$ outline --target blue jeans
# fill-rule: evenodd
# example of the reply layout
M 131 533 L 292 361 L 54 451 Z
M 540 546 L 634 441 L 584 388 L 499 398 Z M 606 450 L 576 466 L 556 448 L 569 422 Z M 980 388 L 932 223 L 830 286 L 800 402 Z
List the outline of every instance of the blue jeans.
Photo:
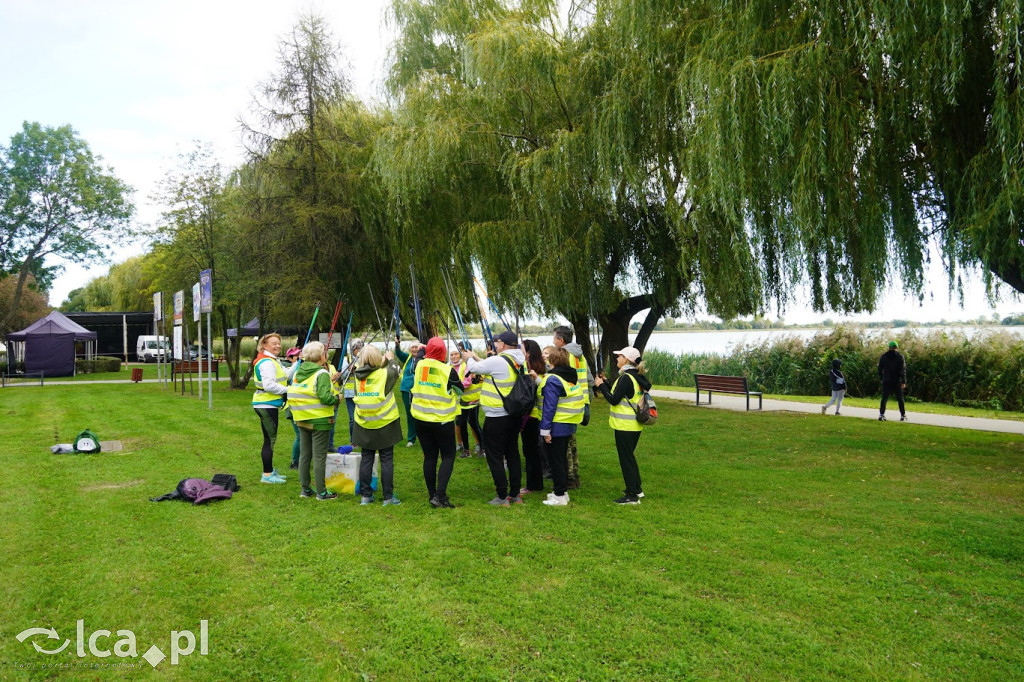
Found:
M 294 420 L 290 420 L 293 426 L 294 435 L 294 439 L 292 447 L 292 458 L 291 460 L 293 465 L 297 465 L 300 457 L 300 447 L 299 428 Z
M 348 411 L 349 419 L 348 425 L 349 437 L 349 441 L 351 444 L 353 435 L 355 419 L 355 407 L 354 398 L 346 397 L 345 400 Z

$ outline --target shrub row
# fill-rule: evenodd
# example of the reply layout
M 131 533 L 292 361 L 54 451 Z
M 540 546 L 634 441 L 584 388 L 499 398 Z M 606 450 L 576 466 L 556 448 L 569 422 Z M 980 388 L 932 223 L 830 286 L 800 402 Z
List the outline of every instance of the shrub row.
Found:
M 113 357 L 98 356 L 92 359 L 78 359 L 75 361 L 76 373 L 81 374 L 85 374 L 103 372 L 118 372 L 121 368 L 121 358 Z
M 782 395 L 826 395 L 830 393 L 828 374 L 833 357 L 841 359 L 852 397 L 879 396 L 878 359 L 887 349 L 889 338 L 841 327 L 805 340 L 791 336 L 737 348 L 730 355 L 690 354 L 675 355 L 653 350 L 643 356 L 649 377 L 655 383 L 682 386 L 694 386 L 694 373 L 746 376 L 753 389 Z M 997 332 L 971 338 L 960 332 L 933 332 L 923 335 L 904 330 L 895 337 L 907 362 L 907 399 L 972 407 L 1018 411 L 1024 409 L 1024 339 L 1009 333 Z

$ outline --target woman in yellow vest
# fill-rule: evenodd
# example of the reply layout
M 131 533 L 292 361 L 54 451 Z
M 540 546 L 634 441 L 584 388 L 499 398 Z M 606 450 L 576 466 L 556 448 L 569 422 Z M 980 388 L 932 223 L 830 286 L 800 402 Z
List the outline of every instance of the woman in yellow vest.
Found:
M 552 346 L 547 348 L 547 360 L 552 368 L 538 381 L 539 432 L 552 475 L 553 491 L 543 503 L 549 506 L 565 506 L 569 503 L 568 488 L 568 466 L 567 451 L 570 438 L 575 434 L 577 425 L 583 422 L 585 406 L 582 386 L 578 384 L 578 373 L 570 364 L 569 353 L 563 349 Z
M 603 375 L 594 379 L 594 390 L 599 390 L 610 405 L 609 424 L 614 431 L 617 451 L 626 488 L 622 497 L 615 500 L 617 504 L 639 504 L 643 494 L 641 479 L 635 456 L 635 452 L 643 427 L 636 419 L 636 407 L 640 397 L 640 392 L 650 390 L 651 384 L 643 375 L 644 370 L 639 350 L 634 347 L 627 347 L 614 352 L 617 357 L 617 363 L 619 374 L 610 392 Z
M 302 350 L 302 359 L 287 393 L 289 409 L 295 422 L 299 426 L 300 444 L 299 470 L 301 487 L 300 497 L 316 497 L 320 500 L 329 500 L 337 498 L 337 494 L 326 490 L 325 473 L 329 432 L 334 422 L 335 407 L 340 399 L 333 389 L 332 382 L 327 366 L 327 356 L 323 343 L 315 341 L 305 345 Z M 311 461 L 316 490 L 310 488 L 310 467 Z
M 523 422 L 520 432 L 523 456 L 525 463 L 525 487 L 520 489 L 519 495 L 523 496 L 532 493 L 543 492 L 544 486 L 542 455 L 540 445 L 540 434 L 541 404 L 539 399 L 534 408 Z M 540 396 L 540 384 L 545 381 L 547 371 L 543 354 L 538 343 L 530 339 L 525 339 L 522 344 L 527 368 L 538 383 L 538 396 Z
M 377 346 L 367 345 L 361 351 L 353 377 L 355 413 L 352 443 L 361 449 L 359 480 L 362 505 L 372 504 L 375 500 L 372 491 L 372 473 L 375 456 L 380 455 L 380 483 L 384 505 L 398 505 L 400 501 L 393 493 L 394 461 L 394 447 L 403 437 L 397 402 L 393 393 L 402 370 L 393 361 L 394 355 L 390 352 L 383 356 Z
M 439 337 L 433 337 L 426 344 L 425 357 L 416 364 L 412 392 L 411 413 L 424 456 L 423 472 L 431 506 L 436 508 L 455 507 L 448 499 L 447 488 L 453 470 L 456 453 L 455 422 L 458 411 L 458 402 L 462 392 L 462 384 L 455 370 L 445 362 L 446 352 L 445 341 Z M 442 462 L 438 470 L 438 454 Z
M 460 409 L 456 421 L 457 447 L 458 457 L 469 457 L 473 454 L 470 448 L 469 430 L 471 428 L 477 442 L 476 454 L 481 454 L 482 435 L 479 420 L 479 401 L 481 389 L 481 380 L 475 375 L 468 372 L 459 349 L 453 349 L 449 354 L 449 362 L 459 377 L 464 391 L 459 402 Z
M 280 411 L 284 405 L 289 375 L 278 358 L 281 351 L 281 335 L 272 332 L 260 338 L 257 344 L 257 354 L 253 361 L 254 368 L 253 375 L 256 387 L 251 404 L 260 421 L 263 440 L 261 455 L 263 467 L 261 483 L 276 484 L 285 483 L 286 479 L 277 472 L 273 465 L 273 451 L 276 443 Z

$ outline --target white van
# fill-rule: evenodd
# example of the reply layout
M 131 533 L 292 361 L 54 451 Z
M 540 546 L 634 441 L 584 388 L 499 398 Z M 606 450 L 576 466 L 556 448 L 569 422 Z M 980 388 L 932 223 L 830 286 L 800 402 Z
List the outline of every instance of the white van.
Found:
M 169 360 L 170 354 L 170 343 L 169 338 L 165 336 L 161 337 L 154 335 L 139 335 L 137 342 L 136 352 L 138 361 L 143 362 L 156 362 L 158 359 Z

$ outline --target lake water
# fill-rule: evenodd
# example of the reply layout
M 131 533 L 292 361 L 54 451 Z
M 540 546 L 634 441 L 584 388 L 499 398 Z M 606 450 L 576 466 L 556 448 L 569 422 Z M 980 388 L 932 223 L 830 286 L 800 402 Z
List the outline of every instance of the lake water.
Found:
M 828 328 L 809 328 L 805 329 L 739 330 L 668 332 L 657 332 L 651 335 L 647 348 L 678 354 L 682 353 L 727 355 L 741 345 L 758 345 L 766 341 L 770 342 L 787 337 L 795 337 L 807 340 L 818 334 L 827 334 L 833 330 Z M 882 336 L 887 338 L 909 332 L 925 335 L 932 333 L 958 333 L 972 337 L 1002 331 L 1018 336 L 1024 336 L 1024 326 L 996 326 L 992 327 L 912 327 L 894 329 L 868 328 L 863 331 L 871 336 Z M 543 347 L 552 343 L 550 334 L 539 336 L 530 335 L 526 337 L 536 341 Z M 470 338 L 471 343 L 478 350 L 484 346 L 483 338 Z M 631 343 L 636 339 L 636 334 L 629 334 Z

